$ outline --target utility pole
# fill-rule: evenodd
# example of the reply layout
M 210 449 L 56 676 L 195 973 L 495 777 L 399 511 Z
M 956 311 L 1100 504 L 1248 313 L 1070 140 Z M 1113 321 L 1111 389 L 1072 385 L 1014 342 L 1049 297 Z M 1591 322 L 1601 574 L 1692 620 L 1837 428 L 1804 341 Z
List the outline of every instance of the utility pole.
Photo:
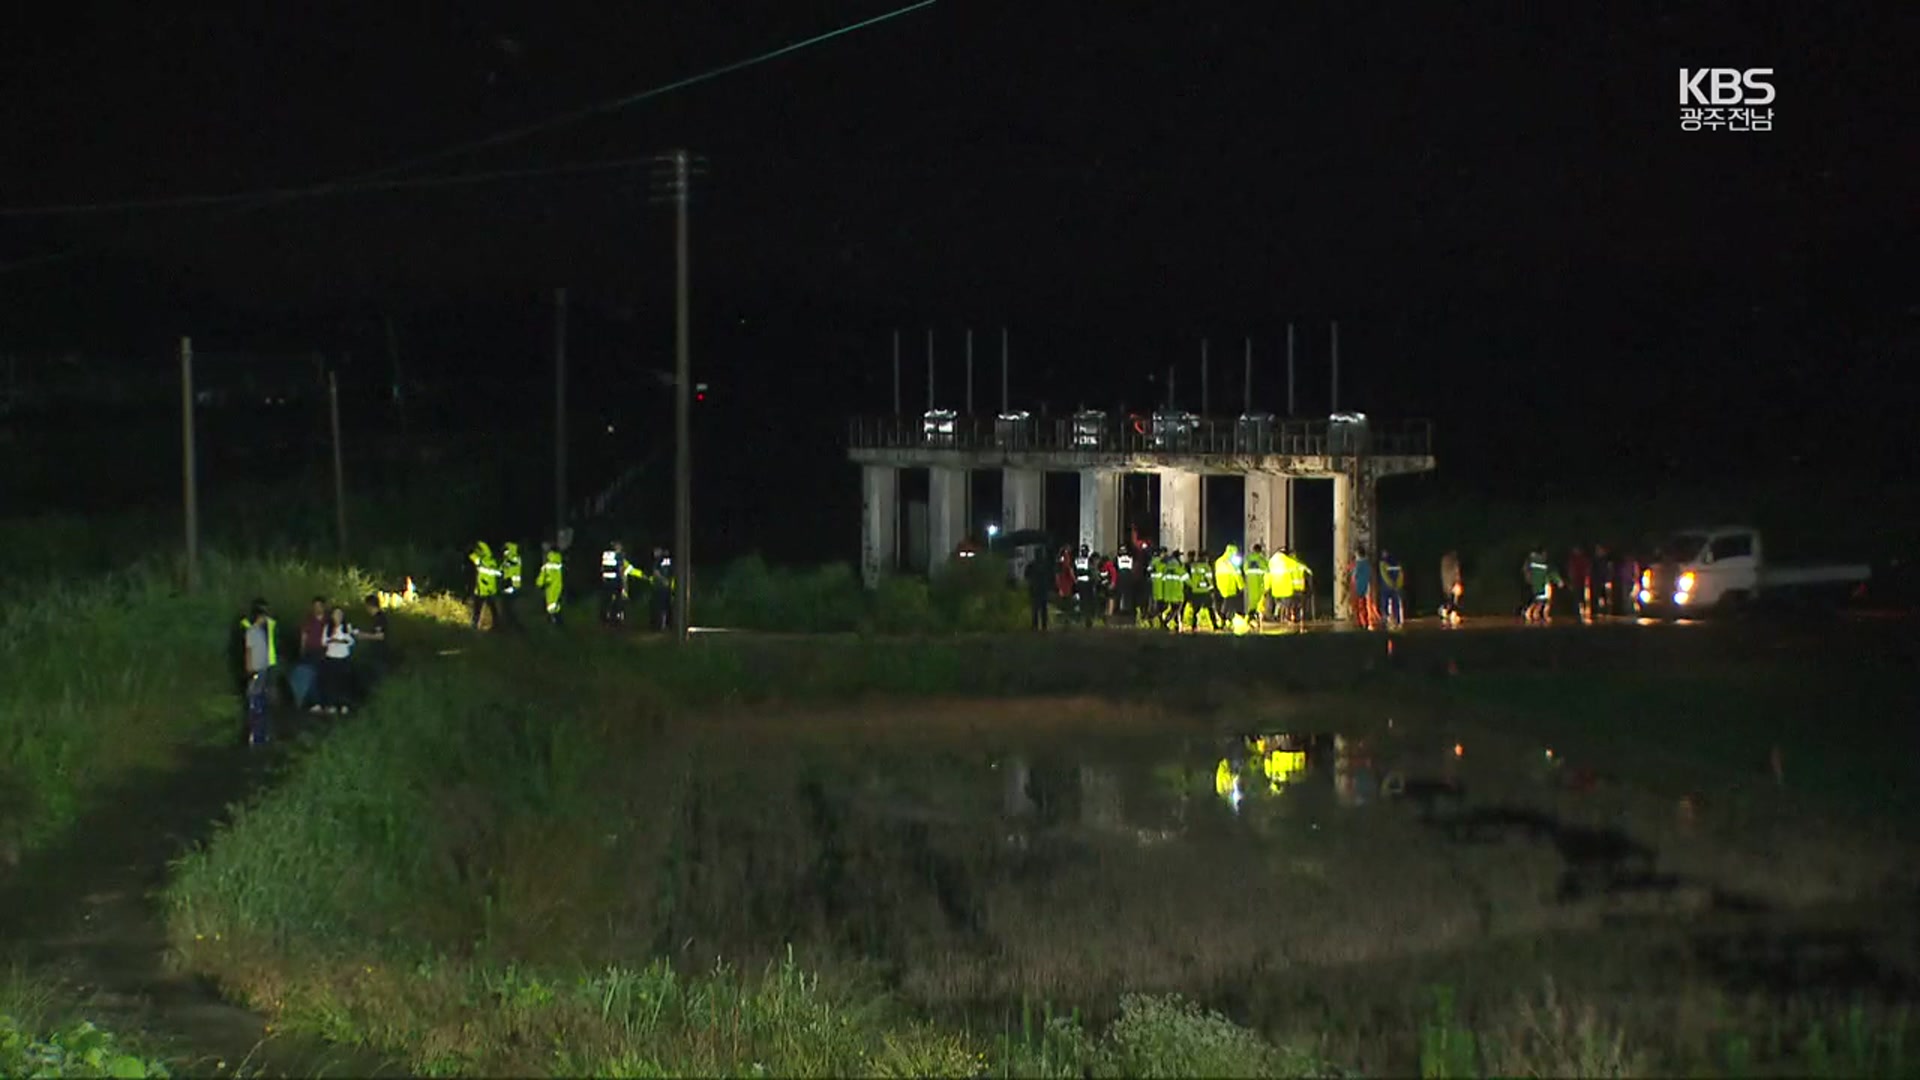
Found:
M 193 357 L 190 337 L 182 336 L 179 345 L 182 385 L 183 494 L 184 504 L 186 575 L 186 589 L 189 594 L 196 592 L 199 586 L 199 550 L 195 432 L 195 393 L 193 375 Z
M 665 178 L 668 196 L 674 202 L 676 212 L 675 243 L 676 265 L 676 367 L 675 390 L 676 434 L 676 524 L 673 557 L 675 570 L 673 620 L 676 637 L 684 643 L 689 637 L 690 621 L 691 533 L 691 497 L 692 493 L 690 419 L 690 302 L 689 207 L 693 157 L 686 149 L 678 149 L 663 157 L 669 169 Z
M 330 426 L 332 442 L 334 491 L 336 504 L 336 525 L 339 556 L 344 563 L 348 548 L 347 521 L 345 497 L 343 459 L 337 379 L 337 370 L 329 370 L 328 379 Z
M 568 302 L 567 289 L 560 286 L 554 290 L 554 396 L 555 418 L 554 430 L 555 446 L 554 504 L 555 520 L 554 543 L 558 545 L 567 526 L 567 381 L 566 341 L 567 335 Z
M 391 399 L 399 421 L 401 438 L 400 443 L 403 463 L 401 473 L 403 482 L 410 482 L 413 455 L 400 354 L 397 339 L 397 333 L 393 318 L 389 315 L 384 319 L 386 342 L 391 369 Z

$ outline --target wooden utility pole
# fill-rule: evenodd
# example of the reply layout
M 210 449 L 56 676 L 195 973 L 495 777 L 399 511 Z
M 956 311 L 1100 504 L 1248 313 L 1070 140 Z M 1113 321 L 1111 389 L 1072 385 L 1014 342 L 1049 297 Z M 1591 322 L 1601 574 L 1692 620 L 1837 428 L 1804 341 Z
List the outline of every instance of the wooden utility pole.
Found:
M 690 635 L 691 524 L 690 343 L 690 299 L 689 205 L 693 161 L 689 152 L 681 148 L 665 156 L 670 169 L 667 179 L 668 193 L 675 205 L 676 299 L 676 369 L 675 390 L 676 434 L 676 527 L 675 531 L 673 619 L 675 635 L 684 643 Z
M 186 588 L 189 593 L 197 592 L 199 585 L 199 542 L 195 432 L 195 398 L 192 345 L 189 337 L 182 336 L 179 344 L 182 390 L 183 489 L 185 534 Z
M 339 556 L 344 563 L 347 557 L 348 546 L 347 517 L 345 502 L 344 474 L 337 378 L 337 370 L 328 370 L 328 381 L 330 422 L 332 446 L 334 491 L 336 506 L 336 527 Z
M 564 287 L 554 290 L 554 378 L 555 436 L 554 482 L 555 544 L 559 543 L 567 524 L 567 392 L 566 369 L 567 291 Z

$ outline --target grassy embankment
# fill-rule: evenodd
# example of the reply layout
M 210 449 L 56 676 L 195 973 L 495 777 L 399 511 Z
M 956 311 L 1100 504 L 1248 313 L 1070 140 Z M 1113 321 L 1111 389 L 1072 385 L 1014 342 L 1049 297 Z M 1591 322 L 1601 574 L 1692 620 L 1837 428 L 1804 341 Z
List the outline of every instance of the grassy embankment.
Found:
M 182 595 L 172 574 L 156 567 L 140 567 L 83 585 L 57 585 L 17 594 L 0 612 L 0 758 L 0 867 L 62 836 L 93 800 L 138 776 L 171 770 L 189 747 L 233 741 L 239 732 L 236 687 L 228 653 L 233 628 L 254 596 L 272 601 L 284 632 L 315 594 L 351 601 L 372 589 L 364 575 L 295 562 L 211 561 L 206 568 L 204 588 L 194 596 Z
M 171 933 L 183 960 L 288 1027 L 382 1049 L 432 1071 L 601 1073 L 1302 1075 L 1345 1064 L 1385 1071 L 1622 1074 L 1651 1071 L 1907 1073 L 1904 1016 L 1865 1005 L 1773 1010 L 1739 999 L 1690 996 L 1696 1014 L 1678 1037 L 1658 1030 L 1670 999 L 1617 961 L 1610 969 L 1646 995 L 1626 1003 L 1538 982 L 1553 947 L 1507 938 L 1499 980 L 1446 1001 L 1423 989 L 1461 978 L 1479 946 L 1463 930 L 1426 946 L 1427 962 L 1394 960 L 1391 926 L 1452 906 L 1445 863 L 1419 864 L 1417 824 L 1360 825 L 1346 839 L 1410 853 L 1400 865 L 1284 854 L 1241 865 L 1198 843 L 1138 851 L 1100 841 L 1076 855 L 1037 834 L 1030 852 L 1011 852 L 966 812 L 979 809 L 978 769 L 1015 747 L 1070 755 L 1083 739 L 1207 739 L 1210 722 L 1107 701 L 1010 701 L 1113 685 L 1114 654 L 1064 641 L 1041 652 L 1021 639 L 700 641 L 691 650 L 541 633 L 521 642 L 491 640 L 393 681 L 373 710 L 326 741 L 205 849 L 184 860 L 169 895 Z M 1178 697 L 1177 673 L 1211 643 L 1185 642 L 1154 654 L 1126 685 Z M 1257 1033 L 1164 994 L 1172 990 L 1257 1018 Z M 1392 970 L 1346 998 L 1329 989 L 1369 963 Z M 973 704 L 911 704 L 940 695 L 972 695 Z M 1259 888 L 1219 888 L 1234 876 L 1259 880 Z M 1297 710 L 1275 700 L 1268 720 Z

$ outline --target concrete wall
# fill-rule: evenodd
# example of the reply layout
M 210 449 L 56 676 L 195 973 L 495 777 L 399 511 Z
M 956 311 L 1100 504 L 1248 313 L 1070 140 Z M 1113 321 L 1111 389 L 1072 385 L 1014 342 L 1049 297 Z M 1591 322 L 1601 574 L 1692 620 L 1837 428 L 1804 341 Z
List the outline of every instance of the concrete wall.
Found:
M 1202 543 L 1201 478 L 1198 473 L 1182 472 L 1163 472 L 1159 474 L 1160 500 L 1159 544 L 1173 551 L 1189 551 L 1199 549 Z
M 897 569 L 898 553 L 898 471 L 890 466 L 862 466 L 863 495 L 861 564 L 863 581 L 870 588 L 877 586 L 883 577 Z

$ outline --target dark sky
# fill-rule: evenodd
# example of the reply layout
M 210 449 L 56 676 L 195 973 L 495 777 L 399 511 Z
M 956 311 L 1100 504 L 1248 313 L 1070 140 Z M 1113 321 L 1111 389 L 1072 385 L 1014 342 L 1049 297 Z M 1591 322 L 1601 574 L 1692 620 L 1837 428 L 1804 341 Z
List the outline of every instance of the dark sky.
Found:
M 1443 458 L 1482 472 L 1583 469 L 1586 455 L 1629 457 L 1642 468 L 1890 447 L 1901 453 L 1888 391 L 1909 386 L 1915 353 L 1920 6 L 1905 4 L 1544 5 L 1128 4 L 943 0 L 900 19 L 618 112 L 406 174 L 525 168 L 637 156 L 686 143 L 710 160 L 693 221 L 702 364 L 763 405 L 845 413 L 886 404 L 887 329 L 907 325 L 916 402 L 922 327 L 941 327 L 943 357 L 957 357 L 960 327 L 1012 325 L 1022 394 L 1050 405 L 1146 403 L 1170 361 L 1192 387 L 1201 335 L 1229 357 L 1253 334 L 1272 390 L 1282 327 L 1303 324 L 1303 395 L 1324 395 L 1325 322 L 1342 322 L 1344 405 L 1440 419 Z M 458 20 L 421 5 L 44 4 L 0 36 L 0 205 L 17 206 L 268 188 L 350 175 L 727 63 L 896 6 L 880 2 L 460 5 Z M 0 219 L 0 263 L 82 246 L 82 258 L 0 272 L 0 316 L 35 346 L 126 333 L 285 333 L 373 312 L 433 323 L 442 362 L 505 368 L 540 350 L 539 297 L 555 283 L 572 286 L 585 319 L 606 318 L 605 349 L 660 360 L 670 297 L 670 230 L 635 170 L 295 201 L 243 212 L 193 210 Z M 1678 67 L 1773 67 L 1775 131 L 1688 133 L 1678 129 Z M 1221 360 L 1214 398 L 1238 406 L 1237 360 Z

